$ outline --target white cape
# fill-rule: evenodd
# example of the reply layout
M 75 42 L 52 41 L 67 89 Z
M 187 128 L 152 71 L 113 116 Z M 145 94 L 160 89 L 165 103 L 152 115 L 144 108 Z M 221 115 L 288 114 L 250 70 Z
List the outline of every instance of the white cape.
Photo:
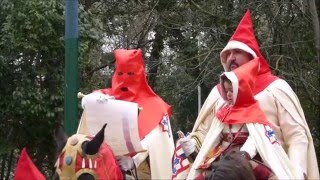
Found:
M 273 136 L 268 137 L 265 133 L 266 133 L 266 126 L 260 124 L 254 123 L 248 123 L 246 125 L 250 135 L 254 141 L 258 152 L 263 160 L 272 170 L 279 179 L 303 179 L 303 175 L 301 170 L 294 166 L 293 165 L 286 154 L 281 145 L 274 141 Z M 193 179 L 202 172 L 198 169 L 199 165 L 203 162 L 206 156 L 211 149 L 219 144 L 218 137 L 222 131 L 224 124 L 215 118 L 214 119 L 210 129 L 205 139 L 204 140 L 203 145 L 195 161 L 190 169 L 187 179 Z M 270 132 L 270 135 L 275 134 Z

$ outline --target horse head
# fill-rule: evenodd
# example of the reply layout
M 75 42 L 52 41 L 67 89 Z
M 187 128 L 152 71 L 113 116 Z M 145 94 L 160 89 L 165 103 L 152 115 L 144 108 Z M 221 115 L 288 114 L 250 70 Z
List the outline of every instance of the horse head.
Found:
M 106 123 L 102 128 L 93 138 L 86 135 L 80 134 L 75 134 L 68 138 L 61 129 L 57 131 L 56 135 L 56 139 L 58 150 L 58 155 L 57 160 L 55 166 L 56 168 L 55 179 L 62 179 L 60 180 L 68 179 L 72 180 L 111 179 L 123 179 L 122 173 L 112 152 L 108 145 L 104 141 L 104 134 Z

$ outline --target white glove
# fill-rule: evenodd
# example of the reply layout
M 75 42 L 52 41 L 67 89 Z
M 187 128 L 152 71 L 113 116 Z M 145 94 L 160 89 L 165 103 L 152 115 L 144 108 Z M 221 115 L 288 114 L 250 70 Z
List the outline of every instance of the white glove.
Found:
M 87 102 L 92 101 L 103 102 L 108 100 L 109 99 L 115 99 L 114 97 L 107 94 L 104 94 L 100 92 L 95 92 L 91 93 L 87 95 L 86 95 L 82 98 L 81 105 L 84 110 L 85 108 L 85 107 L 87 103 Z
M 134 168 L 134 160 L 129 156 L 121 156 L 117 157 L 117 160 L 119 165 L 122 170 L 126 171 L 130 170 Z
M 183 150 L 186 156 L 188 156 L 194 152 L 195 150 L 195 145 L 196 143 L 194 139 L 189 136 L 181 138 L 179 140 L 181 147 Z

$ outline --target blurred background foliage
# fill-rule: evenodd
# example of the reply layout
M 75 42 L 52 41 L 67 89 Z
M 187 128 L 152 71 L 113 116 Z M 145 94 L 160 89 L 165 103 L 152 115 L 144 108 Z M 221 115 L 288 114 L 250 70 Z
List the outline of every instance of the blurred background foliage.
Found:
M 219 53 L 228 41 L 247 8 L 251 9 L 255 32 L 263 53 L 268 61 L 273 73 L 287 80 L 299 97 L 314 140 L 318 157 L 320 152 L 319 97 L 320 46 L 319 39 L 319 1 L 303 1 L 299 0 L 281 1 L 277 0 L 263 1 L 245 0 L 241 1 L 227 0 L 116 0 L 80 0 L 79 13 L 79 91 L 89 93 L 93 90 L 110 86 L 110 80 L 114 67 L 113 50 L 117 48 L 141 48 L 144 53 L 148 81 L 153 90 L 173 107 L 172 125 L 174 133 L 180 129 L 186 132 L 190 131 L 197 116 L 199 89 L 201 89 L 201 104 L 218 81 L 218 75 L 223 71 L 219 58 Z M 0 5 L 0 126 L 0 179 L 12 179 L 16 162 L 22 147 L 27 147 L 28 152 L 40 170 L 48 176 L 52 175 L 53 165 L 55 161 L 55 143 L 53 139 L 54 129 L 63 122 L 64 76 L 64 19 L 65 3 L 60 0 L 1 0 Z

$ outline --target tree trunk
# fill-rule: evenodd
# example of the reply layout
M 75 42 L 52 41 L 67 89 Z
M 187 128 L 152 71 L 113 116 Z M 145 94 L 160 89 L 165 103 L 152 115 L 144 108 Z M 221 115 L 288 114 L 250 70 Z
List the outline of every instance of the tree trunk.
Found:
M 156 79 L 158 71 L 158 68 L 161 63 L 160 61 L 161 55 L 161 53 L 164 47 L 163 44 L 163 35 L 161 34 L 161 30 L 160 26 L 156 26 L 154 30 L 155 32 L 155 40 L 154 40 L 150 58 L 149 61 L 150 61 L 149 66 L 149 73 L 148 80 L 149 84 L 153 89 L 156 85 Z
M 320 28 L 318 15 L 315 1 L 313 0 L 308 0 L 309 7 L 311 15 L 313 26 L 314 32 L 315 44 L 317 51 L 317 59 L 319 65 L 320 63 Z
M 13 159 L 14 150 L 12 149 L 10 153 L 10 157 L 8 161 L 8 167 L 6 177 L 6 178 L 4 179 L 9 180 L 11 171 L 11 167 Z
M 6 153 L 2 155 L 1 170 L 1 174 L 0 179 L 4 179 L 5 169 L 6 162 L 6 158 L 7 154 Z

